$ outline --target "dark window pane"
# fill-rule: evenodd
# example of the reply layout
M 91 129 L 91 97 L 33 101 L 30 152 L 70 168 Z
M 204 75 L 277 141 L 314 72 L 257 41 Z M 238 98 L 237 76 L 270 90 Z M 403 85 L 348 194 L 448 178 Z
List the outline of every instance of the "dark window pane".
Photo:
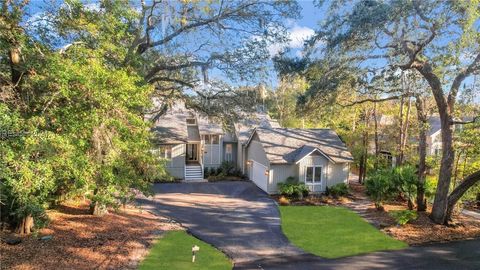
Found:
M 219 135 L 211 135 L 211 138 L 212 144 L 219 144 Z
M 196 123 L 196 122 L 195 118 L 188 118 L 187 120 L 186 118 L 187 125 L 195 125 Z
M 166 149 L 166 157 L 167 159 L 171 159 L 172 157 L 172 146 L 167 146 Z
M 321 182 L 321 172 L 322 168 L 320 167 L 315 167 L 314 180 L 314 182 Z
M 205 144 L 210 144 L 210 135 L 204 135 L 204 138 Z
M 313 167 L 307 167 L 306 170 L 306 182 L 311 182 L 309 183 L 313 182 Z

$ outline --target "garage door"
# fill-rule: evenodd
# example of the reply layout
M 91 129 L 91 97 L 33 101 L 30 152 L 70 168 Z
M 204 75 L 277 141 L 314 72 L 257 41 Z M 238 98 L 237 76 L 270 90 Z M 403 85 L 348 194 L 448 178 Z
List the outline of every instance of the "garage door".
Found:
M 252 168 L 251 166 L 250 175 L 250 179 L 253 182 L 260 188 L 266 192 L 269 192 L 267 191 L 268 179 L 268 175 L 265 174 L 267 167 L 259 163 L 252 160 L 251 159 Z

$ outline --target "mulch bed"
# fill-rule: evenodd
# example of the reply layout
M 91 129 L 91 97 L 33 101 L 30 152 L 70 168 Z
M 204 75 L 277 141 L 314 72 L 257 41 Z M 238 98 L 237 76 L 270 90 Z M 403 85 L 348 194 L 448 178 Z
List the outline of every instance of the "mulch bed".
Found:
M 98 218 L 88 214 L 88 205 L 83 203 L 79 205 L 73 204 L 61 206 L 54 210 L 47 211 L 51 222 L 47 227 L 39 231 L 38 236 L 21 237 L 22 243 L 15 245 L 9 245 L 1 240 L 0 247 L 0 269 L 136 269 L 138 263 L 147 252 L 153 241 L 164 231 L 181 229 L 179 225 L 172 221 L 132 207 L 127 207 Z M 3 240 L 13 235 L 9 232 L 3 231 L 0 236 Z M 43 236 L 53 236 L 51 240 L 39 240 Z

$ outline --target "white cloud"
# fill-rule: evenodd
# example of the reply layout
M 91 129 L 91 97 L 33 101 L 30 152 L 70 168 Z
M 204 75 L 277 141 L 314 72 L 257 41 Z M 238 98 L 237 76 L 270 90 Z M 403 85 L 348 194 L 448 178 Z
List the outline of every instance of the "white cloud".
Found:
M 304 44 L 304 41 L 308 39 L 314 35 L 315 31 L 312 29 L 308 27 L 300 26 L 296 25 L 289 31 L 291 35 L 289 35 L 291 40 L 289 44 L 290 49 L 291 48 L 302 48 Z
M 288 30 L 289 36 L 290 41 L 285 44 L 273 44 L 268 47 L 269 52 L 271 56 L 274 56 L 284 49 L 288 48 L 292 49 L 296 49 L 300 50 L 303 46 L 305 41 L 309 38 L 313 36 L 315 32 L 314 30 L 308 27 L 302 26 L 297 25 L 299 24 L 290 24 L 293 26 Z M 297 56 L 300 53 L 302 52 L 297 52 Z

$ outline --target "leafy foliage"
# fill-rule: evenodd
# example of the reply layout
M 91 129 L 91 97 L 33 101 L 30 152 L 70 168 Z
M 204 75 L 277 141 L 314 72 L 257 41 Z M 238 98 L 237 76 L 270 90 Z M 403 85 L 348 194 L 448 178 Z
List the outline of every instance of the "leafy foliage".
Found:
M 9 75 L 13 65 L 3 56 L 0 61 L 0 74 L 2 81 L 0 112 L 0 128 L 3 132 L 18 133 L 18 136 L 3 138 L 0 142 L 0 164 L 2 220 L 7 219 L 13 224 L 20 224 L 21 220 L 29 216 L 36 218 L 42 217 L 44 209 L 51 204 L 72 196 L 84 196 L 103 208 L 124 203 L 133 197 L 136 190 L 147 193 L 153 180 L 162 176 L 165 172 L 159 160 L 150 153 L 150 124 L 144 120 L 143 111 L 150 107 L 153 88 L 136 71 L 124 66 L 121 61 L 128 49 L 123 42 L 130 40 L 131 36 L 128 32 L 128 24 L 135 15 L 128 6 L 107 2 L 104 6 L 105 14 L 86 9 L 80 3 L 74 2 L 68 15 L 60 11 L 52 14 L 52 23 L 38 29 L 44 31 L 32 35 L 21 28 L 15 14 L 9 13 L 8 22 L 12 24 L 13 34 L 10 39 L 1 39 L 0 48 L 5 52 L 21 45 L 22 59 L 14 69 L 23 72 L 20 81 L 13 83 Z M 75 38 L 76 42 L 59 51 L 44 33 L 63 39 Z M 2 29 L 1 36 L 11 34 L 8 29 Z
M 380 170 L 368 176 L 365 185 L 367 190 L 367 194 L 374 200 L 375 205 L 378 210 L 383 210 L 382 203 L 389 199 L 391 199 L 394 195 L 394 190 L 390 176 L 390 172 L 386 170 Z
M 301 199 L 304 197 L 308 196 L 309 192 L 309 190 L 307 186 L 303 183 L 299 183 L 295 178 L 291 177 L 290 177 L 284 182 L 282 182 L 278 184 L 278 189 L 280 193 L 280 194 L 292 199 Z
M 410 205 L 416 193 L 417 182 L 418 180 L 413 167 L 407 165 L 393 168 L 394 169 L 381 169 L 376 171 L 369 175 L 365 183 L 367 189 L 367 193 L 374 201 L 376 206 L 379 210 L 383 209 L 382 203 L 388 200 L 395 198 L 399 196 L 406 195 Z
M 404 225 L 408 223 L 417 219 L 418 218 L 418 214 L 416 211 L 412 210 L 395 210 L 393 211 L 389 211 L 389 215 L 393 217 L 396 221 L 398 225 Z
M 347 185 L 344 183 L 340 183 L 327 188 L 326 193 L 327 195 L 331 195 L 335 197 L 345 196 L 349 194 L 349 192 L 348 185 Z

